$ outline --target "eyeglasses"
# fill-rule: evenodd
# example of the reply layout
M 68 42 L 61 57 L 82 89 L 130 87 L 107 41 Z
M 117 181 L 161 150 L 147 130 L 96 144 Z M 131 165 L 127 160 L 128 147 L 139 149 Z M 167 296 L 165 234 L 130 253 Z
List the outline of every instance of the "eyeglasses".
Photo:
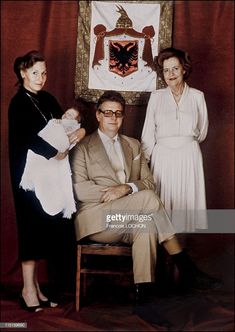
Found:
M 112 117 L 113 115 L 117 118 L 123 118 L 124 116 L 124 115 L 123 111 L 115 111 L 115 112 L 111 110 L 104 110 L 104 111 L 100 109 L 99 108 L 99 112 L 103 113 L 104 115 L 104 117 Z

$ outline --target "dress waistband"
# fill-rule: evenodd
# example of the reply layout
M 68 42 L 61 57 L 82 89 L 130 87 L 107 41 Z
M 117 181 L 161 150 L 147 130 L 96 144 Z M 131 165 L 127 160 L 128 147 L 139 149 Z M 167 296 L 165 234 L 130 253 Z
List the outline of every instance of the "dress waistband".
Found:
M 171 137 L 166 137 L 158 138 L 157 140 L 157 144 L 163 146 L 170 148 L 178 148 L 183 146 L 187 144 L 195 141 L 195 138 L 192 136 L 173 136 Z

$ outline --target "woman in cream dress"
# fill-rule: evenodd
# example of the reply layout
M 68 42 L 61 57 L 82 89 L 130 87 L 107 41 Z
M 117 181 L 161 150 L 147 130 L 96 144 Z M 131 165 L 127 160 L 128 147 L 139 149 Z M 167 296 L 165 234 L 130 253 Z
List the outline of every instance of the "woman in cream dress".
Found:
M 165 89 L 156 90 L 151 94 L 147 109 L 145 122 L 142 133 L 142 146 L 146 157 L 150 164 L 151 169 L 156 185 L 156 192 L 160 197 L 171 219 L 173 224 L 178 232 L 192 232 L 198 229 L 207 229 L 205 188 L 202 155 L 199 144 L 206 138 L 208 127 L 208 120 L 206 103 L 203 92 L 193 88 L 189 87 L 185 81 L 191 72 L 191 63 L 187 54 L 183 51 L 172 48 L 168 48 L 160 52 L 155 63 L 159 75 L 161 75 L 167 85 Z

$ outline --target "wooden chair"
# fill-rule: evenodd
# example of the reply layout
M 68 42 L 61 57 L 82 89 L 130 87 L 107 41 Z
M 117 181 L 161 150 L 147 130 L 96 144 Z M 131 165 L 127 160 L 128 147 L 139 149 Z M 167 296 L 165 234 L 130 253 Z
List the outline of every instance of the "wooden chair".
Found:
M 85 298 L 87 287 L 87 278 L 86 278 L 88 274 L 95 274 L 118 275 L 133 275 L 132 268 L 129 270 L 123 270 L 119 269 L 115 270 L 93 267 L 95 268 L 85 267 L 84 264 L 88 255 L 111 256 L 132 256 L 132 247 L 124 244 L 111 244 L 89 243 L 77 243 L 77 261 L 76 284 L 76 311 L 80 311 L 80 305 L 81 293 Z

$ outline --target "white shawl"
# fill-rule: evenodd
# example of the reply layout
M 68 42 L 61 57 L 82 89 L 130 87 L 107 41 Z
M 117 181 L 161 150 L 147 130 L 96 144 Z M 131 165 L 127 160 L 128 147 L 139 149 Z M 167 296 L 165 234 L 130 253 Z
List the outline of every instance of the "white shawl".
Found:
M 65 218 L 71 218 L 72 213 L 76 211 L 76 209 L 73 192 L 71 176 L 71 169 L 69 163 L 68 156 L 62 160 L 56 160 L 55 158 L 47 159 L 44 157 L 35 153 L 31 150 L 28 150 L 25 168 L 22 177 L 20 185 L 24 190 L 29 190 L 34 191 L 41 204 L 44 211 L 50 215 L 55 215 L 62 211 Z M 52 119 L 48 123 L 38 134 L 42 138 L 57 149 L 58 151 L 63 152 L 70 147 L 69 140 L 61 123 L 58 123 Z

